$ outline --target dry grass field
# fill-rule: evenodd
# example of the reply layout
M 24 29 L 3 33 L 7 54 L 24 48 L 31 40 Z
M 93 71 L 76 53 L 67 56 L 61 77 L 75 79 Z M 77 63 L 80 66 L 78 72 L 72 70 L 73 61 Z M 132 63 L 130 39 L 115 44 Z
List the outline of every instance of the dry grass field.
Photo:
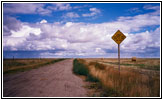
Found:
M 4 59 L 3 62 L 3 72 L 4 74 L 9 73 L 13 73 L 22 71 L 29 70 L 35 68 L 36 68 L 49 64 L 57 62 L 62 60 L 64 59 L 51 58 L 47 59 L 49 58 L 45 59 L 41 59 L 37 58 L 39 59 Z
M 78 59 L 79 62 L 83 64 L 88 68 L 89 72 L 89 74 L 98 79 L 101 85 L 100 87 L 102 90 L 101 94 L 97 96 L 103 96 L 122 97 L 159 97 L 160 95 L 160 59 L 156 59 L 154 58 L 150 59 L 146 58 L 137 59 L 137 61 L 130 61 L 132 60 L 128 58 L 124 59 L 121 59 L 121 69 L 120 74 L 118 68 L 118 63 L 117 59 L 108 59 L 100 58 L 98 59 Z M 98 85 L 94 87 L 95 88 L 99 89 L 99 85 Z
M 98 92 L 98 94 L 94 93 L 90 96 L 114 97 L 159 97 L 160 95 L 160 59 L 154 58 L 151 59 L 147 58 L 139 58 L 135 61 L 131 61 L 131 59 L 127 58 L 125 58 L 121 59 L 121 69 L 119 73 L 118 66 L 118 61 L 117 59 L 109 58 L 86 58 L 84 59 L 75 59 L 73 62 L 73 72 L 76 74 L 83 75 L 86 77 L 86 81 L 92 82 L 93 84 L 89 86 L 87 86 L 91 89 L 97 90 L 94 92 Z M 19 72 L 41 67 L 45 65 L 54 63 L 65 59 L 13 59 L 4 59 L 3 62 L 3 74 Z

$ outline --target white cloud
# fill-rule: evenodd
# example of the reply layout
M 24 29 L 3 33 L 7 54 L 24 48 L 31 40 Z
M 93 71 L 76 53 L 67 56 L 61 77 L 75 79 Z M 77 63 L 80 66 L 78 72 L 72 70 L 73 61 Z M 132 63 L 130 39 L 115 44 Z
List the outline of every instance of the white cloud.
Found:
M 17 31 L 22 28 L 22 23 L 20 21 L 13 17 L 8 16 L 4 16 L 3 19 L 3 36 L 6 36 L 11 35 L 11 30 L 16 31 Z
M 69 12 L 67 13 L 61 17 L 68 18 L 76 18 L 80 17 L 77 13 L 71 12 Z
M 59 3 L 55 5 L 57 6 L 59 10 L 68 10 L 72 8 L 70 5 L 70 4 Z
M 48 9 L 46 9 L 44 8 L 45 4 L 31 3 L 25 4 L 27 3 L 4 3 L 3 8 L 4 13 L 11 13 L 16 14 L 14 13 L 19 14 L 36 14 L 47 15 L 51 13 L 52 12 Z
M 81 8 L 91 7 L 91 6 L 86 4 L 86 5 L 75 6 L 71 7 L 74 9 L 78 9 L 79 11 L 83 10 Z
M 33 28 L 27 25 L 23 25 L 21 29 L 18 31 L 13 31 L 11 30 L 12 35 L 10 36 L 13 37 L 28 37 L 29 35 L 30 34 L 39 35 L 41 32 L 39 28 Z
M 43 8 L 44 7 L 40 7 L 36 10 L 36 14 L 37 13 L 41 15 L 49 15 L 53 12 L 51 10 Z
M 69 10 L 73 8 L 69 5 L 71 4 L 65 3 L 53 3 L 52 6 L 49 6 L 46 8 L 56 11 Z
M 105 55 L 110 52 L 115 53 L 115 50 L 117 50 L 117 45 L 111 38 L 111 37 L 118 29 L 122 31 L 127 37 L 122 43 L 121 46 L 121 50 L 124 52 L 151 52 L 146 49 L 151 48 L 159 48 L 160 44 L 159 36 L 160 32 L 160 28 L 159 27 L 155 30 L 154 31 L 150 30 L 147 30 L 143 32 L 138 32 L 142 30 L 141 29 L 141 28 L 153 26 L 158 25 L 160 25 L 160 18 L 158 15 L 142 14 L 143 15 L 139 15 L 131 17 L 119 17 L 117 21 L 97 24 L 78 23 L 68 22 L 64 24 L 58 23 L 49 23 L 45 20 L 42 20 L 41 22 L 34 25 L 33 26 L 29 24 L 24 23 L 20 23 L 22 27 L 21 26 L 19 30 L 14 30 L 10 29 L 11 34 L 3 37 L 4 39 L 3 43 L 4 49 L 15 50 L 60 50 L 62 51 L 56 53 L 56 55 L 66 55 L 70 56 L 74 55 L 79 56 L 87 56 L 91 55 L 94 56 L 98 54 L 99 55 Z M 96 9 L 91 9 L 91 11 L 96 11 Z M 7 28 L 9 24 L 6 24 Z
M 142 14 L 144 15 L 139 15 L 132 17 L 119 17 L 117 24 L 120 24 L 118 25 L 124 24 L 121 26 L 125 26 L 128 27 L 128 31 L 136 31 L 141 29 L 139 28 L 142 28 L 146 26 L 157 25 L 159 25 L 160 21 L 160 16 L 156 16 L 155 14 L 155 16 L 148 14 Z M 126 27 L 125 29 L 127 29 Z
M 160 10 L 160 6 L 155 6 L 149 5 L 145 5 L 143 8 L 147 10 L 151 10 L 149 9 L 156 10 Z
M 141 8 L 135 8 L 137 7 L 126 10 L 126 12 L 135 13 L 139 13 L 143 11 L 139 9 Z
M 101 11 L 99 9 L 95 8 L 90 8 L 89 10 L 93 12 L 100 13 Z
M 155 6 L 149 5 L 145 5 L 143 8 L 146 10 L 154 10 L 155 12 L 148 13 L 151 15 L 160 15 L 160 6 Z
M 5 36 L 3 39 L 3 45 L 4 45 L 3 49 L 6 50 L 4 49 L 11 50 L 18 50 L 19 48 L 20 45 L 21 47 L 22 43 L 23 45 L 26 40 L 25 38 L 19 37 L 13 37 Z
M 4 3 L 3 8 L 3 12 L 6 14 L 36 14 L 45 15 L 49 15 L 53 12 L 51 11 L 58 11 L 69 10 L 73 8 L 69 5 L 71 4 L 65 3 L 53 3 L 52 5 L 46 6 L 46 4 L 34 3 L 27 3 L 29 4 L 25 3 Z
M 89 17 L 94 16 L 102 12 L 98 9 L 96 8 L 91 8 L 88 10 L 92 13 L 86 13 L 81 15 L 84 17 Z
M 48 22 L 44 19 L 39 22 L 41 23 L 46 23 Z

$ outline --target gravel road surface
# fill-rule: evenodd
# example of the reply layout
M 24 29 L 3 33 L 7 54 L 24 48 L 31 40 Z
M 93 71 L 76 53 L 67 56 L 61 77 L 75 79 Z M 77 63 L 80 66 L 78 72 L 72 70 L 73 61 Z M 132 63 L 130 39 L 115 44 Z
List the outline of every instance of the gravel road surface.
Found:
M 83 86 L 84 86 L 84 83 L 81 78 L 80 78 L 72 73 L 73 61 L 73 59 L 68 59 L 56 63 L 54 64 L 48 65 L 44 67 L 41 67 L 37 69 L 33 69 L 29 71 L 21 72 L 13 74 L 5 75 L 3 77 L 3 96 L 6 97 L 86 97 L 86 91 Z

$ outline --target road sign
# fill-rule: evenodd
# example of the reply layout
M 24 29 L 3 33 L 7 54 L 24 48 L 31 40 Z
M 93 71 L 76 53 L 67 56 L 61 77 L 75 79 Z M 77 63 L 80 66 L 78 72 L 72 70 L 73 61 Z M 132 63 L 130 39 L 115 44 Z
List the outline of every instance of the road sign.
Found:
M 119 29 L 112 37 L 112 38 L 118 45 L 118 57 L 119 71 L 119 76 L 120 74 L 120 44 L 126 37 Z
M 119 29 L 112 37 L 113 40 L 118 44 L 120 44 L 126 37 Z

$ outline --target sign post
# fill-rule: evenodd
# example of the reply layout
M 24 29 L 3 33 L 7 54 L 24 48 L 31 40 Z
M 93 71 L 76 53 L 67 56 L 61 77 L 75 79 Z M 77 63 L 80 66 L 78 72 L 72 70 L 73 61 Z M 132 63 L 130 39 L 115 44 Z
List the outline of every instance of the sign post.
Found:
M 112 37 L 112 38 L 118 45 L 118 60 L 119 70 L 119 74 L 120 72 L 120 44 L 126 37 L 119 29 Z
M 118 44 L 118 59 L 119 71 L 120 73 L 120 44 Z

